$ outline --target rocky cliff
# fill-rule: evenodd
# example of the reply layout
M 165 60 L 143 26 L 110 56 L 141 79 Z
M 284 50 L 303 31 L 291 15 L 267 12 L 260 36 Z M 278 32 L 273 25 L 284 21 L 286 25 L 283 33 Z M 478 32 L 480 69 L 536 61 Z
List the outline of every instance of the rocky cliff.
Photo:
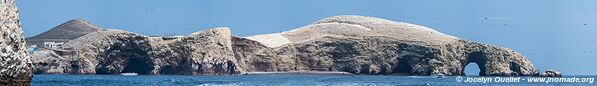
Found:
M 470 63 L 477 63 L 481 71 L 479 75 L 488 76 L 536 76 L 540 74 L 525 57 L 510 49 L 475 42 L 444 34 L 429 28 L 412 24 L 397 22 L 376 18 L 360 16 L 335 16 L 321 20 L 309 25 L 285 32 L 244 37 L 238 37 L 232 36 L 228 28 L 218 28 L 194 33 L 186 36 L 170 37 L 149 37 L 134 33 L 116 30 L 103 30 L 85 35 L 66 43 L 63 47 L 71 49 L 76 53 L 69 56 L 62 57 L 54 63 L 56 67 L 47 67 L 49 61 L 36 61 L 38 73 L 53 73 L 57 70 L 61 73 L 90 74 L 116 74 L 126 72 L 134 72 L 142 74 L 175 74 L 198 75 L 239 74 L 250 72 L 318 71 L 329 71 L 346 72 L 358 74 L 391 75 L 395 74 L 404 75 L 433 75 L 437 74 L 450 75 L 464 75 L 464 67 Z
M 33 66 L 29 57 L 27 54 L 22 30 L 20 26 L 19 19 L 19 14 L 14 0 L 0 0 L 0 85 L 27 85 L 31 81 L 32 75 Z
M 74 52 L 72 55 L 66 55 L 50 56 L 46 57 L 42 56 L 39 61 L 35 61 L 38 66 L 35 73 L 45 73 L 54 74 L 58 73 L 83 74 L 117 74 L 129 72 L 133 72 L 141 74 L 150 74 L 154 75 L 165 74 L 188 75 L 206 75 L 229 74 L 236 74 L 240 72 L 235 67 L 236 60 L 234 60 L 234 56 L 231 45 L 231 37 L 229 29 L 225 28 L 218 28 L 200 32 L 196 32 L 186 36 L 178 37 L 149 37 L 134 33 L 119 30 L 109 29 L 91 33 L 66 43 L 62 47 L 69 49 Z M 59 52 L 56 50 L 48 50 L 48 52 Z M 55 58 L 45 60 L 41 58 Z

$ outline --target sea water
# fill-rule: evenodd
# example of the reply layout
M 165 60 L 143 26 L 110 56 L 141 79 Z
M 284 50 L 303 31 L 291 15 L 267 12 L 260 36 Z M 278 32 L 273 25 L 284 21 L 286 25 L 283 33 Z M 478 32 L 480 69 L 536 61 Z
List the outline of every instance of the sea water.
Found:
M 467 76 L 460 77 L 454 76 L 392 76 L 370 75 L 315 75 L 293 74 L 273 74 L 269 75 L 265 74 L 263 75 L 228 75 L 206 76 L 165 75 L 145 75 L 131 76 L 109 75 L 34 75 L 31 85 L 36 86 L 120 86 L 394 86 L 399 85 L 438 86 L 451 86 L 474 85 L 496 85 L 519 86 L 526 86 L 530 85 L 543 86 L 559 86 L 563 85 L 578 86 L 596 86 L 596 83 L 582 82 L 550 82 L 552 83 L 536 82 L 531 83 L 525 80 L 514 82 L 498 82 L 507 80 L 497 80 L 499 79 L 513 79 L 520 78 L 524 79 L 535 78 L 546 78 L 544 77 L 489 77 Z M 584 78 L 595 78 L 595 76 L 573 76 L 571 77 Z M 477 82 L 466 82 L 467 79 L 472 80 L 477 79 Z M 481 82 L 488 79 L 489 81 Z

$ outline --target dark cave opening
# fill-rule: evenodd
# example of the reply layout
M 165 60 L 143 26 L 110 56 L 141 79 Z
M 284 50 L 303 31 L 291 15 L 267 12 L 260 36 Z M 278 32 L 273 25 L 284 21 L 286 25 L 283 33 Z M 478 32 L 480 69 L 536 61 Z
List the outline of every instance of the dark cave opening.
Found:
M 182 57 L 179 59 L 175 59 L 178 61 L 174 61 L 178 63 L 171 63 L 171 65 L 167 65 L 163 66 L 159 69 L 159 73 L 161 74 L 170 75 L 189 75 L 194 74 L 194 72 L 194 70 L 201 71 L 201 64 L 194 64 L 191 60 L 193 59 L 189 58 L 186 58 Z M 198 67 L 198 69 L 194 69 L 193 65 L 197 65 Z M 201 74 L 201 72 L 195 72 L 196 73 Z
M 397 73 L 399 73 L 410 74 L 412 70 L 412 66 L 411 68 L 410 63 L 409 61 L 411 61 L 407 58 L 411 58 L 414 56 L 407 56 L 403 57 L 399 59 L 398 60 L 398 67 L 396 69 Z
M 510 66 L 509 64 L 510 67 L 509 67 L 512 72 L 511 71 L 511 75 L 519 75 L 521 70 L 520 69 L 520 65 L 514 62 L 510 62 Z
M 152 62 L 146 59 L 138 58 L 129 58 L 129 59 L 126 64 L 126 65 L 122 71 L 122 73 L 136 73 L 144 75 L 150 74 L 153 69 Z
M 227 67 L 228 71 L 226 72 L 229 72 L 230 75 L 235 74 L 236 68 L 235 64 L 233 64 L 235 63 L 231 61 L 227 61 Z

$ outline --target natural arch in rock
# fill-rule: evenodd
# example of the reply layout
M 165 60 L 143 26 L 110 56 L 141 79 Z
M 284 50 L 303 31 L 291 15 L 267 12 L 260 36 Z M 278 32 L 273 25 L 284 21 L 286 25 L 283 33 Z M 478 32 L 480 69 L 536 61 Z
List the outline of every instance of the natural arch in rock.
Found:
M 477 65 L 479 70 L 479 71 L 478 75 L 481 76 L 486 76 L 485 72 L 488 70 L 486 67 L 485 61 L 487 61 L 484 59 L 488 58 L 481 52 L 472 52 L 467 55 L 467 60 L 464 64 L 463 63 L 464 67 L 461 67 L 463 71 L 462 71 L 461 75 L 466 75 L 465 72 L 467 70 L 465 70 L 467 66 L 469 66 L 470 63 L 473 63 Z
M 481 75 L 480 68 L 479 70 L 479 65 L 473 62 L 470 63 L 466 65 L 465 66 L 463 70 L 463 76 L 477 76 Z

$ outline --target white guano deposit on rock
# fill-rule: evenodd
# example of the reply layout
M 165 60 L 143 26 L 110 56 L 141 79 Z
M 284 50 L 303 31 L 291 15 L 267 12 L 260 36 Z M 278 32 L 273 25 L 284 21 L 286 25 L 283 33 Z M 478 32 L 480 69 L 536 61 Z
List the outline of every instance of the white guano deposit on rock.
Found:
M 444 34 L 430 28 L 418 25 L 400 22 L 396 22 L 383 19 L 370 17 L 360 16 L 345 15 L 343 16 L 335 16 L 328 18 L 323 19 L 318 21 L 313 24 L 302 27 L 285 32 L 269 34 L 250 36 L 244 38 L 246 38 L 260 42 L 269 47 L 277 47 L 288 44 L 305 42 L 316 38 L 320 38 L 328 36 L 343 37 L 358 37 L 356 38 L 364 37 L 379 36 L 390 37 L 402 40 L 408 40 L 422 42 L 433 45 L 442 45 L 455 42 L 461 39 L 456 37 Z
M 270 34 L 258 35 L 246 37 L 248 39 L 254 40 L 259 42 L 266 46 L 271 47 L 278 47 L 284 45 L 289 44 L 292 42 L 289 40 L 285 37 L 284 37 L 278 33 L 274 34 Z
M 32 74 L 33 66 L 31 62 L 30 58 L 27 54 L 23 34 L 22 28 L 20 26 L 19 12 L 16 6 L 16 0 L 0 0 L 0 86 L 23 85 L 28 85 L 32 78 Z

